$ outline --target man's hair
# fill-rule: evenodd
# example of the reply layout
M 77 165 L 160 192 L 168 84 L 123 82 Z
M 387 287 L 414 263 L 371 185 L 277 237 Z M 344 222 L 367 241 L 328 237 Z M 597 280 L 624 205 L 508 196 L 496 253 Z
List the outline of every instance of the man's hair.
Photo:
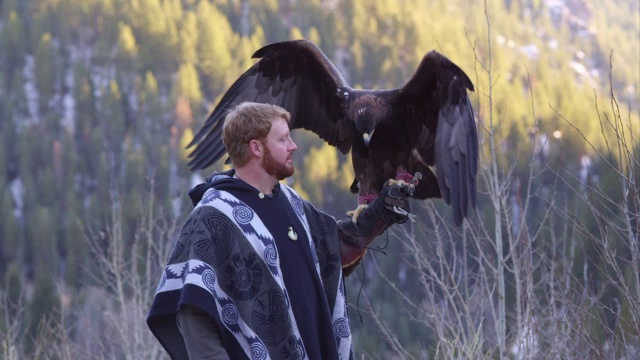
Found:
M 284 109 L 276 105 L 250 102 L 245 102 L 238 105 L 234 108 L 226 115 L 223 127 L 222 138 L 225 147 L 235 167 L 242 167 L 250 160 L 249 142 L 254 139 L 262 141 L 268 134 L 271 128 L 272 123 L 276 118 L 281 118 L 289 122 L 290 118 L 290 114 Z

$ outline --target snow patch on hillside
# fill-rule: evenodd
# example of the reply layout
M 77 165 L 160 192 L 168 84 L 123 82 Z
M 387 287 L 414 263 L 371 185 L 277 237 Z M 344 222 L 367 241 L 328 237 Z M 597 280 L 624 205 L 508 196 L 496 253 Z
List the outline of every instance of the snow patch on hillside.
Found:
M 23 183 L 19 176 L 9 184 L 9 188 L 15 205 L 15 207 L 13 211 L 14 215 L 18 221 L 22 224 L 24 220 L 24 215 L 23 211 L 24 207 L 24 198 L 25 188 Z
M 73 95 L 74 80 L 74 76 L 72 71 L 68 70 L 65 73 L 64 84 L 64 88 L 68 89 L 64 95 L 62 101 L 63 105 L 62 126 L 70 133 L 75 133 L 75 99 Z
M 27 55 L 25 58 L 25 64 L 23 70 L 23 74 L 25 81 L 24 87 L 29 116 L 26 120 L 23 125 L 26 126 L 40 123 L 39 108 L 39 97 L 35 83 L 34 74 L 35 63 L 32 55 Z

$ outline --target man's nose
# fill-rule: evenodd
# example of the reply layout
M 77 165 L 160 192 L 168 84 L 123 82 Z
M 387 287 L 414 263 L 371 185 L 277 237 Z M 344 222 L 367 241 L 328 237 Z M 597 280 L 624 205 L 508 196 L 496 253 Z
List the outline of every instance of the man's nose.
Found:
M 294 151 L 297 149 L 297 145 L 296 144 L 293 140 L 292 138 L 290 141 L 289 151 L 293 152 Z

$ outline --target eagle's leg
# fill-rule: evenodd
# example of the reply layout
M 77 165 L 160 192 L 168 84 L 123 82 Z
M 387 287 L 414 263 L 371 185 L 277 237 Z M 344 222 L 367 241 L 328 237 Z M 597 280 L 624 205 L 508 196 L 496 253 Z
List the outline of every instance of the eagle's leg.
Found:
M 412 191 L 414 187 L 415 187 L 422 178 L 422 174 L 419 172 L 417 172 L 413 175 L 402 169 L 398 169 L 396 172 L 396 178 L 388 180 L 389 185 L 396 185 L 403 186 L 408 185 Z
M 359 195 L 359 204 L 357 208 L 355 210 L 347 211 L 347 215 L 351 217 L 353 222 L 353 223 L 357 223 L 357 219 L 360 214 L 361 213 L 362 213 L 377 196 L 377 194 L 368 194 L 366 195 Z

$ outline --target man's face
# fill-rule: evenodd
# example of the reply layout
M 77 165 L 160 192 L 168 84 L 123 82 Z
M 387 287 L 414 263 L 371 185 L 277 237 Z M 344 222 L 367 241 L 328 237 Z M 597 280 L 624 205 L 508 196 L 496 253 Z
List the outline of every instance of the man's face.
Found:
M 292 160 L 293 153 L 298 147 L 291 138 L 289 129 L 286 120 L 280 118 L 273 121 L 269 134 L 262 142 L 264 149 L 264 155 L 262 165 L 266 172 L 279 180 L 282 180 L 294 174 L 294 168 Z

